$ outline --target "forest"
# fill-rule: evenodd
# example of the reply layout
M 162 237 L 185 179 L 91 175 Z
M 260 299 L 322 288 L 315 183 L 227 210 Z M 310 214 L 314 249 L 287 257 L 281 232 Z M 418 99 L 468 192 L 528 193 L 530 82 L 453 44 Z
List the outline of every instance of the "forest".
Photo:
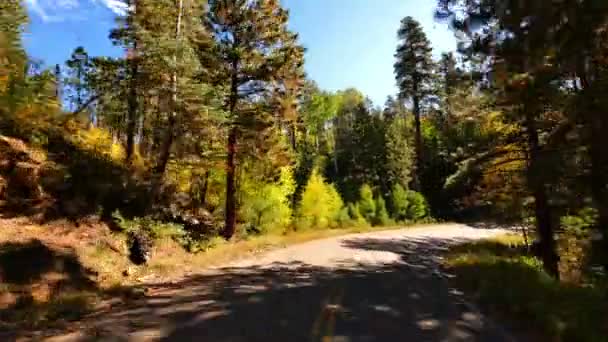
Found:
M 124 51 L 123 57 L 92 56 L 82 47 L 74 47 L 71 57 L 62 65 L 46 66 L 28 56 L 21 42 L 29 21 L 22 1 L 10 0 L 0 2 L 0 197 L 3 211 L 35 217 L 44 222 L 61 216 L 76 221 L 93 214 L 132 233 L 140 246 L 160 235 L 174 234 L 189 252 L 202 251 L 211 238 L 240 239 L 250 236 L 347 227 L 392 226 L 438 221 L 493 222 L 518 228 L 550 277 L 568 277 L 573 271 L 583 278 L 604 276 L 608 265 L 608 153 L 603 150 L 608 144 L 608 3 L 600 0 L 562 1 L 437 0 L 435 22 L 451 29 L 459 40 L 453 53 L 436 54 L 420 23 L 406 14 L 402 19 L 394 54 L 394 73 L 398 91 L 379 106 L 358 90 L 325 91 L 305 74 L 305 52 L 297 33 L 288 29 L 289 13 L 278 0 L 128 0 L 129 10 L 107 37 Z M 43 154 L 16 148 L 22 143 Z
M 558 277 L 557 236 L 569 228 L 593 237 L 593 253 L 599 265 L 607 265 L 608 194 L 606 184 L 608 157 L 601 147 L 606 146 L 603 92 L 606 86 L 605 5 L 595 1 L 553 7 L 540 2 L 523 5 L 519 3 L 438 1 L 435 19 L 460 34 L 458 51 L 434 58 L 432 46 L 419 23 L 409 16 L 402 20 L 395 49 L 395 78 L 400 91 L 379 107 L 355 88 L 334 92 L 322 90 L 304 72 L 304 48 L 287 26 L 289 14 L 278 1 L 158 1 L 138 0 L 109 34 L 109 40 L 126 51 L 124 57 L 90 56 L 84 48 L 76 47 L 66 64 L 48 68 L 27 57 L 21 41 L 28 19 L 21 1 L 4 2 L 1 9 L 2 30 L 1 121 L 2 132 L 47 150 L 49 165 L 34 173 L 42 191 L 3 178 L 3 195 L 11 207 L 23 206 L 21 199 L 39 199 L 38 209 L 45 215 L 82 216 L 94 212 L 112 220 L 112 216 L 141 217 L 164 221 L 206 223 L 192 230 L 231 238 L 235 235 L 359 225 L 387 225 L 431 219 L 487 219 L 524 225 L 538 240 L 538 252 L 548 273 Z

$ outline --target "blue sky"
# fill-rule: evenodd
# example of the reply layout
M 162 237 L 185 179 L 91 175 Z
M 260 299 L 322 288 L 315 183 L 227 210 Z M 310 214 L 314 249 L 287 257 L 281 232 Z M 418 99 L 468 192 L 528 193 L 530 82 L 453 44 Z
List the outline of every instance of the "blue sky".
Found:
M 383 103 L 387 96 L 396 93 L 393 71 L 394 53 L 397 43 L 396 34 L 401 18 L 409 15 L 420 21 L 433 45 L 435 54 L 455 49 L 455 38 L 445 25 L 433 21 L 434 0 L 282 0 L 291 13 L 290 28 L 299 33 L 302 44 L 307 48 L 306 70 L 310 78 L 316 81 L 323 89 L 336 90 L 355 87 L 371 98 L 378 105 Z M 91 55 L 120 55 L 121 51 L 108 40 L 108 32 L 114 25 L 114 16 L 122 11 L 121 0 L 26 0 L 31 18 L 31 23 L 25 41 L 29 53 L 49 65 L 64 62 L 75 47 L 81 45 L 85 47 Z

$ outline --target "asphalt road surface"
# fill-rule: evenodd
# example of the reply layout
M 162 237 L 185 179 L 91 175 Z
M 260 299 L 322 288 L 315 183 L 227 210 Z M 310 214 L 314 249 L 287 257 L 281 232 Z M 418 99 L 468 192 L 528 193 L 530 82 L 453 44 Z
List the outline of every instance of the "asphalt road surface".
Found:
M 146 298 L 133 305 L 111 307 L 88 318 L 81 328 L 69 334 L 56 337 L 51 341 L 332 341 L 515 341 L 504 329 L 478 312 L 459 291 L 449 287 L 447 280 L 450 276 L 439 267 L 442 253 L 453 243 L 490 237 L 506 232 L 499 229 L 488 229 L 452 224 L 344 236 L 306 243 L 270 252 L 254 259 L 241 261 L 175 282 L 151 285 Z

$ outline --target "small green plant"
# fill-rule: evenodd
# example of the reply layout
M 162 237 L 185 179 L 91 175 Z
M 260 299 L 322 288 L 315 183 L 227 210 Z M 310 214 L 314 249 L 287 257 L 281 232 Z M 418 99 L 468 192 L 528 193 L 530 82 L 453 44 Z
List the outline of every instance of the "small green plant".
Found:
M 291 168 L 285 167 L 281 169 L 281 173 L 279 183 L 262 183 L 247 179 L 241 187 L 243 190 L 243 204 L 240 210 L 240 217 L 247 223 L 247 233 L 263 234 L 270 232 L 275 232 L 280 233 L 285 232 L 291 224 L 292 212 L 290 205 L 290 197 L 295 191 L 295 183 Z
M 385 226 L 391 224 L 391 222 L 386 206 L 385 202 L 382 196 L 380 194 L 376 199 L 376 209 L 374 225 L 381 226 Z
M 429 210 L 427 202 L 423 195 L 421 193 L 414 191 L 407 191 L 407 200 L 408 204 L 407 211 L 407 218 L 412 220 L 417 221 L 424 218 L 429 214 Z
M 402 222 L 409 221 L 418 222 L 425 218 L 429 215 L 429 208 L 426 200 L 422 194 L 418 192 L 410 190 L 406 190 L 398 184 L 393 187 L 391 194 L 391 205 L 393 217 L 397 221 Z
M 401 222 L 408 218 L 408 209 L 409 205 L 408 198 L 408 193 L 401 185 L 397 184 L 393 186 L 391 193 L 391 203 L 392 215 L 393 219 Z
M 360 188 L 358 205 L 360 213 L 363 216 L 367 222 L 371 223 L 375 222 L 376 204 L 373 197 L 373 193 L 372 189 L 369 185 L 365 184 Z
M 186 233 L 182 225 L 157 221 L 149 217 L 136 217 L 132 219 L 125 219 L 119 211 L 115 211 L 112 215 L 114 221 L 119 228 L 121 232 L 129 234 L 144 232 L 149 235 L 152 239 L 156 240 L 168 238 L 178 239 L 184 237 Z
M 325 181 L 318 171 L 314 170 L 310 177 L 302 195 L 302 197 L 298 207 L 296 227 L 299 229 L 306 229 L 313 228 L 320 229 L 333 228 L 337 227 L 343 203 L 339 194 L 333 185 L 325 183 Z

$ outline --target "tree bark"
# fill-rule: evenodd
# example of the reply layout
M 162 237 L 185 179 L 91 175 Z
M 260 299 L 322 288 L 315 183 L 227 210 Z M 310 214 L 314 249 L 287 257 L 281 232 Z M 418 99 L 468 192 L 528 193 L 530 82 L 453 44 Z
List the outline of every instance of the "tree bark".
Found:
M 177 90 L 177 71 L 174 71 L 172 75 L 171 86 L 171 112 L 169 116 L 167 130 L 161 147 L 159 160 L 154 170 L 154 185 L 152 198 L 156 198 L 158 196 L 164 175 L 170 156 L 172 146 L 175 139 L 175 129 L 177 122 L 177 101 L 178 97 Z M 178 43 L 181 30 L 181 23 L 183 12 L 183 0 L 179 0 L 178 5 L 178 15 L 176 23 L 176 40 Z M 175 53 L 173 57 L 174 63 L 175 65 L 177 62 L 177 53 Z
M 418 95 L 413 95 L 413 112 L 415 120 L 415 139 L 416 161 L 416 171 L 413 178 L 413 186 L 414 190 L 419 191 L 421 190 L 421 182 L 420 175 L 422 171 L 423 163 L 422 143 L 421 128 L 420 105 L 420 100 Z M 418 90 L 413 90 L 416 92 Z
M 127 138 L 126 147 L 126 161 L 129 165 L 132 161 L 135 147 L 135 137 L 137 118 L 137 110 L 138 108 L 137 91 L 138 63 L 135 56 L 133 56 L 131 62 L 130 71 L 131 77 L 129 87 L 128 103 L 127 122 L 126 134 Z
M 594 111 L 589 114 L 592 116 L 590 121 L 591 131 L 591 142 L 590 146 L 591 164 L 591 184 L 593 201 L 598 212 L 598 219 L 596 223 L 597 236 L 594 240 L 594 249 L 595 259 L 603 266 L 605 270 L 608 270 L 608 192 L 606 187 L 608 178 L 608 155 L 605 150 L 608 143 L 606 137 L 608 125 L 606 124 L 606 120 L 601 112 Z
M 135 137 L 137 121 L 137 112 L 138 108 L 137 89 L 138 84 L 137 80 L 139 71 L 139 67 L 137 57 L 137 38 L 134 34 L 133 41 L 133 49 L 129 61 L 130 74 L 129 87 L 129 92 L 127 102 L 128 107 L 127 112 L 126 143 L 126 161 L 129 165 L 132 161 L 135 147 Z M 137 11 L 137 0 L 134 0 L 131 4 L 133 7 L 133 15 L 136 15 Z M 130 26 L 134 26 L 132 22 Z
M 234 126 L 230 131 L 228 139 L 228 149 L 226 169 L 226 197 L 225 220 L 225 227 L 221 235 L 226 239 L 232 238 L 236 230 L 236 186 L 235 182 L 236 170 L 236 165 L 235 161 L 236 157 L 237 135 L 237 131 Z
M 550 204 L 549 203 L 545 183 L 540 175 L 540 165 L 541 151 L 538 133 L 536 126 L 536 121 L 531 113 L 526 113 L 526 117 L 525 124 L 528 135 L 529 158 L 528 167 L 528 185 L 535 200 L 534 208 L 536 223 L 538 231 L 540 250 L 540 256 L 542 260 L 545 271 L 554 278 L 559 279 L 559 270 L 558 266 L 559 258 L 556 251 L 556 246 L 554 236 L 554 230 Z
M 210 171 L 208 170 L 205 172 L 203 185 L 201 190 L 200 205 L 200 206 L 204 208 L 206 205 L 206 201 L 209 183 Z
M 237 127 L 234 123 L 228 135 L 227 151 L 226 170 L 227 174 L 226 179 L 226 194 L 225 217 L 225 226 L 222 235 L 227 241 L 232 238 L 236 231 L 236 211 L 237 207 L 236 200 L 236 164 L 237 142 Z M 238 76 L 239 60 L 237 56 L 231 61 L 232 72 L 230 86 L 229 109 L 230 114 L 234 119 L 239 97 L 239 83 Z M 234 36 L 234 43 L 235 47 L 239 45 L 238 37 Z

